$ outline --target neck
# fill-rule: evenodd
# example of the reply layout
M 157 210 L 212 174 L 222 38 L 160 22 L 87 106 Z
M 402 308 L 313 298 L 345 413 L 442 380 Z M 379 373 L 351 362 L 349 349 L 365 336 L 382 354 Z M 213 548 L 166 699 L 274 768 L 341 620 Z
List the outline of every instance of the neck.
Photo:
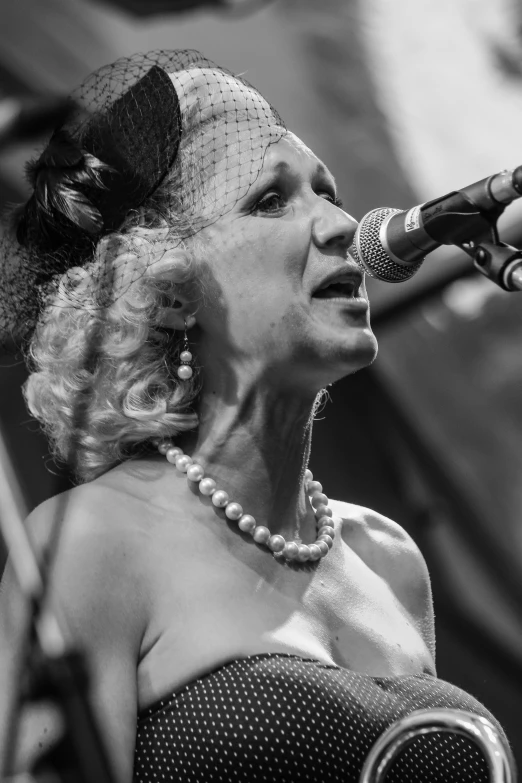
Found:
M 272 531 L 292 540 L 296 527 L 300 526 L 303 539 L 314 538 L 315 521 L 303 487 L 303 479 L 309 456 L 311 440 L 311 420 L 314 398 L 302 398 L 293 393 L 282 393 L 269 384 L 263 384 L 258 377 L 242 384 L 236 377 L 232 395 L 230 382 L 225 390 L 217 383 L 206 383 L 201 393 L 199 405 L 200 424 L 197 432 L 187 433 L 180 441 L 180 446 L 203 466 L 207 475 L 215 479 L 219 488 L 224 489 L 232 499 L 242 504 L 245 513 L 253 514 L 259 524 L 266 525 Z

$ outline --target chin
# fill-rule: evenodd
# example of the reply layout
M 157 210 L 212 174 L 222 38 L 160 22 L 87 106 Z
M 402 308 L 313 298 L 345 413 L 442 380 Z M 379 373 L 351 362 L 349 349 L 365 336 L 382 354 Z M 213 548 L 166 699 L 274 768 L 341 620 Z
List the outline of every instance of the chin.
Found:
M 378 344 L 375 336 L 369 327 L 368 328 L 351 337 L 350 344 L 343 352 L 343 363 L 346 369 L 342 376 L 352 374 L 371 365 L 377 357 L 378 351 Z
M 373 363 L 377 356 L 378 352 L 378 343 L 376 338 L 373 332 L 369 328 L 368 330 L 369 333 L 366 338 L 366 345 L 364 346 L 367 356 L 367 360 L 364 366 L 367 366 Z
M 300 389 L 307 389 L 315 394 L 321 389 L 372 364 L 378 353 L 377 339 L 368 325 L 357 330 L 352 329 L 339 340 L 339 330 L 330 331 L 328 337 L 322 336 L 322 339 L 314 344 L 310 341 L 304 346 L 302 354 L 291 363 L 295 371 L 291 373 L 291 382 L 298 384 Z M 285 375 L 288 376 L 288 362 L 285 366 Z

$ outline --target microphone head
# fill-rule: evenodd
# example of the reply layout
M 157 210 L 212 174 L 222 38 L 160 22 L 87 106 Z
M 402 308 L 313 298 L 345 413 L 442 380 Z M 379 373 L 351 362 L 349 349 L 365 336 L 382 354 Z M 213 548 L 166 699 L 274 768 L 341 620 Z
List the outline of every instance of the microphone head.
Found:
M 367 213 L 362 219 L 357 229 L 350 251 L 355 261 L 371 276 L 386 282 L 398 283 L 408 280 L 420 267 L 424 259 L 414 264 L 403 265 L 396 260 L 387 252 L 386 229 L 387 223 L 393 215 L 403 212 L 403 210 L 391 208 L 377 208 Z

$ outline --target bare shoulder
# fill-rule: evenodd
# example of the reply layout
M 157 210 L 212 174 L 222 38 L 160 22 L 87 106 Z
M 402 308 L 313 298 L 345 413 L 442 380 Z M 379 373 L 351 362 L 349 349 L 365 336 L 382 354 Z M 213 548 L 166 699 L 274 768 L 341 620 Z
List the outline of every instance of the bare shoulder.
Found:
M 346 502 L 330 500 L 329 504 L 333 512 L 342 519 L 342 536 L 344 541 L 357 552 L 367 565 L 387 581 L 402 603 L 417 614 L 432 616 L 432 601 L 430 577 L 424 556 L 412 537 L 396 522 L 374 510 Z
M 63 552 L 71 549 L 80 550 L 86 547 L 93 554 L 97 551 L 101 554 L 107 546 L 121 544 L 124 550 L 128 551 L 133 545 L 132 517 L 125 516 L 126 498 L 112 487 L 94 481 L 87 484 L 81 485 L 48 499 L 33 510 L 26 520 L 27 532 L 38 551 L 47 546 L 56 526 L 60 527 L 60 536 L 59 559 L 63 559 Z M 119 554 L 115 564 L 122 558 Z
M 31 513 L 26 522 L 27 531 L 37 551 L 41 553 L 48 547 L 57 525 L 60 531 L 59 542 L 52 571 L 51 594 L 73 632 L 85 628 L 91 632 L 96 622 L 110 624 L 110 614 L 116 612 L 127 621 L 124 627 L 138 639 L 143 630 L 142 626 L 145 621 L 146 573 L 143 567 L 140 527 L 136 522 L 136 514 L 128 513 L 132 500 L 106 483 L 94 481 L 74 488 L 44 502 Z

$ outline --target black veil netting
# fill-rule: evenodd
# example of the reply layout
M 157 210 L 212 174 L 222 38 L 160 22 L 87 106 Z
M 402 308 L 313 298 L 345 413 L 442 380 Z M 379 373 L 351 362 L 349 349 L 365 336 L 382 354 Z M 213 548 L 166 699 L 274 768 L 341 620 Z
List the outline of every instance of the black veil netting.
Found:
M 34 190 L 28 201 L 4 217 L 0 239 L 0 346 L 27 346 L 39 316 L 51 300 L 56 303 L 59 286 L 67 287 L 67 306 L 85 306 L 85 295 L 80 296 L 82 270 L 88 270 L 94 294 L 89 306 L 105 308 L 145 272 L 147 259 L 155 254 L 136 238 L 135 226 L 157 227 L 160 215 L 163 232 L 151 231 L 147 233 L 170 246 L 189 238 L 227 212 L 242 198 L 259 175 L 267 148 L 287 132 L 279 115 L 247 81 L 218 66 L 194 50 L 159 51 L 125 57 L 92 73 L 71 96 L 75 109 L 65 125 L 55 130 L 43 152 L 27 166 L 27 176 Z M 117 270 L 108 252 L 100 253 L 115 235 L 129 239 L 128 253 L 119 254 Z

